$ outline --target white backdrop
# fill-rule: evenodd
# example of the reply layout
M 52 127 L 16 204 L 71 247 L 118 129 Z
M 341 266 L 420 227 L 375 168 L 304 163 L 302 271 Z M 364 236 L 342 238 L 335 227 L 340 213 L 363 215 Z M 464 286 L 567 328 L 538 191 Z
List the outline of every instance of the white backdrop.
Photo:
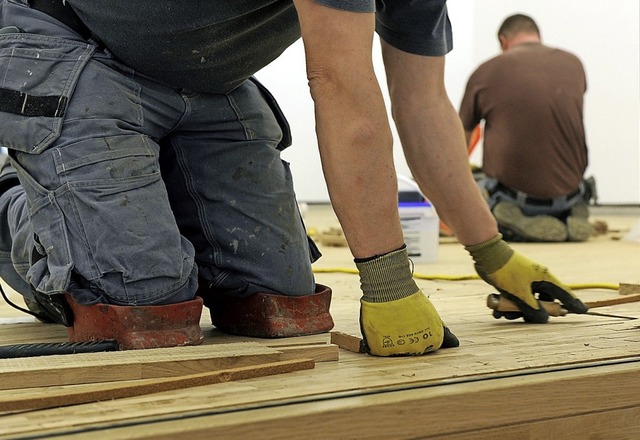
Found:
M 616 0 L 609 2 L 594 0 L 563 0 L 533 2 L 529 0 L 452 0 L 448 4 L 454 35 L 454 51 L 447 56 L 446 84 L 449 94 L 455 107 L 459 105 L 467 78 L 479 63 L 499 53 L 496 32 L 504 17 L 518 12 L 530 15 L 537 21 L 545 44 L 569 50 L 581 58 L 587 72 L 588 90 L 585 99 L 585 123 L 590 154 L 590 165 L 586 174 L 596 176 L 600 204 L 640 204 L 640 61 L 639 2 L 635 0 Z M 298 200 L 306 202 L 325 202 L 329 200 L 320 165 L 315 134 L 313 108 L 307 85 L 302 44 L 299 40 L 277 60 L 256 75 L 272 92 L 288 117 L 292 128 L 294 145 L 284 152 L 284 158 L 291 163 Z M 398 173 L 409 174 L 396 136 L 395 155 Z M 384 89 L 385 80 L 379 48 L 376 44 L 374 57 L 378 78 Z M 471 157 L 472 163 L 481 164 L 481 145 Z

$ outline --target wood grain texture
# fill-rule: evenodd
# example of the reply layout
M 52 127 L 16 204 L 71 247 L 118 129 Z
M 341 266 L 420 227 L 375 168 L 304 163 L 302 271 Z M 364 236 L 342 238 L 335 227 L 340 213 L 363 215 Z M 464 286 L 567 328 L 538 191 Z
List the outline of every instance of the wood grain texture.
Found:
M 297 359 L 306 358 L 314 360 L 316 362 L 324 362 L 339 361 L 339 347 L 334 344 L 318 344 L 316 345 L 292 346 L 286 346 L 278 347 L 277 351 L 281 353 L 279 358 L 282 360 Z
M 331 342 L 337 345 L 341 348 L 349 351 L 355 353 L 364 353 L 364 350 L 362 338 L 344 333 L 343 332 L 333 331 L 331 334 Z
M 433 281 L 419 279 L 415 282 L 426 292 L 448 326 L 461 341 L 461 346 L 418 357 L 385 359 L 339 350 L 339 361 L 317 363 L 314 369 L 288 373 L 64 407 L 5 414 L 0 425 L 0 438 L 58 435 L 64 438 L 211 438 L 217 433 L 223 438 L 288 438 L 295 437 L 322 438 L 369 438 L 438 437 L 460 440 L 473 433 L 503 434 L 523 432 L 522 438 L 536 439 L 534 431 L 544 425 L 593 434 L 592 438 L 605 438 L 606 426 L 621 425 L 610 432 L 620 439 L 636 438 L 627 434 L 640 432 L 637 408 L 640 404 L 637 381 L 640 371 L 585 367 L 592 362 L 626 360 L 640 356 L 640 329 L 637 321 L 579 315 L 551 318 L 546 325 L 529 325 L 520 320 L 493 319 L 485 298 L 496 290 L 479 280 Z M 547 267 L 566 284 L 640 282 L 638 267 L 638 245 L 601 236 L 584 243 L 539 244 L 517 243 L 511 247 Z M 318 282 L 330 286 L 334 292 L 331 308 L 336 331 L 359 336 L 359 281 L 356 274 L 327 272 L 316 275 Z M 467 275 L 474 270 L 468 254 L 455 240 L 441 241 L 437 262 L 415 265 L 415 274 Z M 205 345 L 250 342 L 269 348 L 324 345 L 330 344 L 329 333 L 274 341 L 224 335 L 213 328 L 205 312 L 201 324 L 205 333 Z M 63 327 L 38 323 L 0 324 L 0 344 L 66 341 Z M 355 267 L 347 248 L 321 247 L 324 257 L 313 265 L 321 269 Z M 607 300 L 619 294 L 600 289 L 587 289 L 576 292 L 584 302 Z M 606 310 L 615 314 L 637 316 L 639 303 L 625 303 Z M 59 392 L 93 386 L 89 384 L 38 389 L 38 393 Z M 401 387 L 388 402 L 371 394 Z M 565 375 L 531 372 L 548 367 L 568 369 Z M 0 398 L 30 392 L 35 389 L 0 390 Z M 10 317 L 20 314 L 0 304 L 0 315 Z M 493 374 L 518 374 L 512 378 L 484 380 Z M 306 225 L 323 229 L 310 217 L 305 218 Z M 625 227 L 614 219 L 606 220 L 615 228 Z M 549 434 L 545 438 L 563 438 Z
M 617 432 L 631 434 L 638 426 L 637 414 L 639 409 L 637 395 L 640 390 L 640 365 L 619 365 L 594 366 L 585 371 L 571 370 L 529 374 L 525 381 L 522 376 L 480 378 L 476 380 L 427 384 L 423 387 L 416 386 L 412 389 L 392 390 L 326 399 L 294 402 L 228 411 L 203 412 L 194 418 L 169 418 L 121 428 L 113 426 L 91 433 L 103 439 L 171 439 L 181 437 L 193 439 L 230 438 L 379 439 L 452 438 L 465 439 L 465 435 L 486 432 L 506 433 L 506 438 L 518 439 L 517 435 L 547 422 L 559 429 L 579 429 L 578 433 L 587 432 L 609 415 L 623 414 L 626 418 L 617 425 Z M 543 439 L 552 438 L 564 439 L 563 431 L 544 430 L 548 437 L 531 437 Z M 618 438 L 589 436 L 584 438 Z
M 619 294 L 622 295 L 640 294 L 640 284 L 620 283 L 619 284 Z
M 92 353 L 9 359 L 0 359 L 0 389 L 15 389 L 20 388 L 64 385 L 167 377 L 208 372 L 223 369 L 279 361 L 282 355 L 276 350 L 249 342 L 211 346 L 181 347 L 99 353 Z
M 590 308 L 604 307 L 622 304 L 632 303 L 636 302 L 640 302 L 640 295 L 633 295 L 629 296 L 622 297 L 609 299 L 593 301 L 588 301 L 584 303 Z
M 59 407 L 83 403 L 103 401 L 187 388 L 286 373 L 314 368 L 315 362 L 311 359 L 294 359 L 283 361 L 266 363 L 257 365 L 224 369 L 218 371 L 167 378 L 151 379 L 113 383 L 95 384 L 91 387 L 57 388 L 57 392 L 52 389 L 24 391 L 17 393 L 13 397 L 5 395 L 0 401 L 0 411 L 12 411 L 29 410 Z

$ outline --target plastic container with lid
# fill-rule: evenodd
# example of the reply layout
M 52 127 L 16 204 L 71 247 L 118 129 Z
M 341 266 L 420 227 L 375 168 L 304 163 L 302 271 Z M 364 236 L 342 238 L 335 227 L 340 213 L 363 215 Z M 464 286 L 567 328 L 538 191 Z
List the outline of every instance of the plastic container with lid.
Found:
M 436 261 L 438 256 L 439 234 L 439 220 L 435 209 L 420 191 L 416 182 L 412 179 L 405 176 L 398 175 L 398 184 L 399 216 L 409 257 L 416 263 L 426 263 Z

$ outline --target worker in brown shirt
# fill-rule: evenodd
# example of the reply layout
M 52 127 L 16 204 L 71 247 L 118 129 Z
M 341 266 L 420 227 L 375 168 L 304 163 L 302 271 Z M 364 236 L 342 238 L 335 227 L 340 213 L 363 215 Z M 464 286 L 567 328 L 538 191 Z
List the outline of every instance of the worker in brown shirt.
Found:
M 520 13 L 506 18 L 497 33 L 503 53 L 481 64 L 469 79 L 459 113 L 469 141 L 472 131 L 480 121 L 485 120 L 482 170 L 486 177 L 479 181 L 505 238 L 515 241 L 584 241 L 590 236 L 591 226 L 588 221 L 588 204 L 591 194 L 584 182 L 583 176 L 588 163 L 588 158 L 583 121 L 583 97 L 586 90 L 585 74 L 581 61 L 574 55 L 562 50 L 542 45 L 538 27 L 533 19 Z

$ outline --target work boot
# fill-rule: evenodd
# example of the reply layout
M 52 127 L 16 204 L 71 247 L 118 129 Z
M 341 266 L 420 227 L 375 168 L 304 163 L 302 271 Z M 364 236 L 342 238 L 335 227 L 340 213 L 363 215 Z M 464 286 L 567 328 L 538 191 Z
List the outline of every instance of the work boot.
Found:
M 540 242 L 562 242 L 567 240 L 567 228 L 564 222 L 552 216 L 545 215 L 529 216 L 524 215 L 519 207 L 515 204 L 503 201 L 497 204 L 493 209 L 493 213 L 498 223 L 500 231 L 507 241 Z
M 67 329 L 70 342 L 115 340 L 121 350 L 169 347 L 201 344 L 204 338 L 200 325 L 200 321 L 203 305 L 203 300 L 199 297 L 189 301 L 165 305 L 135 306 L 123 306 L 108 304 L 79 305 L 68 292 L 65 296 L 73 313 L 73 325 Z
M 567 218 L 568 241 L 579 242 L 588 240 L 592 233 L 593 228 L 588 219 L 589 215 L 589 210 L 586 203 L 580 203 L 572 207 L 570 214 Z
M 201 293 L 205 300 L 206 306 L 210 308 L 211 318 L 213 325 L 223 332 L 236 335 L 265 338 L 273 338 L 309 335 L 327 332 L 333 328 L 334 323 L 329 311 L 332 290 L 328 287 L 317 284 L 315 294 L 300 296 L 288 296 L 266 293 L 258 293 L 245 297 L 238 297 L 216 292 Z
M 56 318 L 54 317 L 47 311 L 36 301 L 32 299 L 26 297 L 22 297 L 29 311 L 31 311 L 34 317 L 43 323 L 56 323 Z

